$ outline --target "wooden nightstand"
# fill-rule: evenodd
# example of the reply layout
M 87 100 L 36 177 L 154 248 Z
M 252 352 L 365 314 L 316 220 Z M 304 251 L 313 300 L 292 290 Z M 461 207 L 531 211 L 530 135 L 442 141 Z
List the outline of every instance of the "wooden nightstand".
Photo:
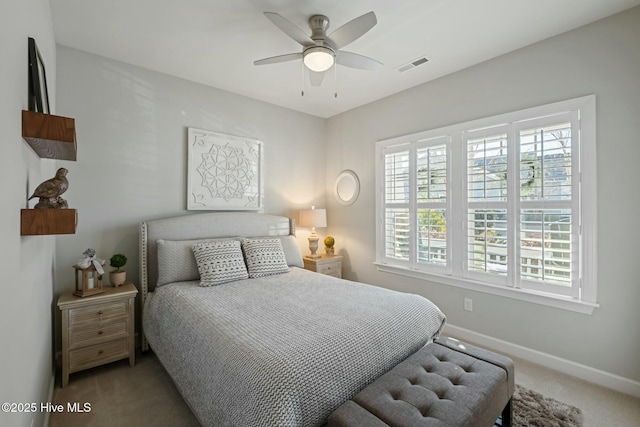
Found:
M 305 269 L 323 274 L 341 278 L 342 276 L 342 261 L 343 257 L 339 255 L 321 255 L 320 258 L 312 258 L 305 256 L 303 257 L 304 267 Z
M 68 386 L 69 374 L 115 361 L 125 358 L 129 358 L 130 367 L 135 365 L 134 316 L 134 302 L 137 291 L 136 287 L 131 283 L 126 283 L 119 287 L 105 287 L 105 293 L 87 297 L 79 297 L 70 293 L 62 295 L 58 300 L 58 306 L 62 312 L 62 387 Z

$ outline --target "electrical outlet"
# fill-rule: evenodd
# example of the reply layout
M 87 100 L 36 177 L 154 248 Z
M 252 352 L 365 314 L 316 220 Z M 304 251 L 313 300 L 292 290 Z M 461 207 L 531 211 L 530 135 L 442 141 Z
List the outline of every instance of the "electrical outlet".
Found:
M 473 311 L 473 304 L 472 299 L 468 298 L 464 298 L 464 309 L 467 311 Z

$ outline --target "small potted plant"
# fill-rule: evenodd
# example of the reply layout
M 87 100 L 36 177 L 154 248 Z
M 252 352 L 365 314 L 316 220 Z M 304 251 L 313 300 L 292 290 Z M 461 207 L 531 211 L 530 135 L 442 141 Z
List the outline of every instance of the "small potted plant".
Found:
M 117 287 L 125 283 L 126 277 L 126 271 L 122 270 L 122 267 L 126 264 L 127 260 L 126 256 L 122 254 L 114 254 L 110 259 L 110 266 L 114 268 L 109 274 L 109 279 L 112 286 Z

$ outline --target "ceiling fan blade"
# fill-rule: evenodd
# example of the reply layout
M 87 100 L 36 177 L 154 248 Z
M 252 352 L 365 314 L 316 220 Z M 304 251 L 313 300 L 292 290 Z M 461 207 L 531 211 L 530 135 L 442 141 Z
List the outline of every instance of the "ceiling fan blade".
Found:
M 254 65 L 262 65 L 271 64 L 289 61 L 294 60 L 302 59 L 302 53 L 291 53 L 289 54 L 281 55 L 254 61 Z
M 325 73 L 326 72 L 317 72 L 310 70 L 309 69 L 310 77 L 310 82 L 312 86 L 320 86 L 322 83 Z
M 272 21 L 272 23 L 278 27 L 282 31 L 294 40 L 303 46 L 314 45 L 315 43 L 310 37 L 295 25 L 285 18 L 280 15 L 276 13 L 270 12 L 264 12 L 265 16 Z
M 376 70 L 384 66 L 381 62 L 380 62 L 371 58 L 355 53 L 342 51 L 338 51 L 336 54 L 336 62 L 341 65 L 349 67 L 354 68 L 365 70 Z
M 377 19 L 373 11 L 356 18 L 340 27 L 334 31 L 329 35 L 329 39 L 334 43 L 337 50 L 351 43 L 369 31 L 377 23 Z

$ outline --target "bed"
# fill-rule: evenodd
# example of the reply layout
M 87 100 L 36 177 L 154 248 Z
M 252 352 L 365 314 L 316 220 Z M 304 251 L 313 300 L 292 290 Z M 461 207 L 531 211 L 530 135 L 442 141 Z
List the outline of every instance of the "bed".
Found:
M 150 346 L 203 426 L 322 426 L 333 411 L 379 377 L 438 336 L 445 322 L 444 314 L 426 298 L 336 278 L 304 270 L 293 219 L 280 216 L 236 212 L 197 214 L 143 222 L 140 229 L 140 241 L 143 351 Z M 239 246 L 249 277 L 234 278 L 237 272 L 227 272 L 210 286 L 211 274 L 203 261 L 218 257 L 235 258 Z

